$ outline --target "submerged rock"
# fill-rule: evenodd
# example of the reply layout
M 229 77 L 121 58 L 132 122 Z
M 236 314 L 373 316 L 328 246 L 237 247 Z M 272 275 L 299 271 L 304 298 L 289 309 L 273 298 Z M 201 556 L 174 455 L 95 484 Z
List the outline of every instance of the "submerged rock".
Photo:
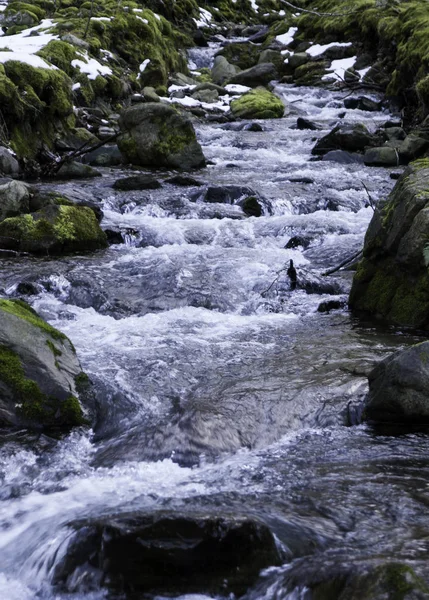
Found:
M 283 117 L 285 107 L 282 101 L 272 93 L 267 90 L 257 89 L 244 94 L 238 99 L 231 102 L 231 112 L 235 118 L 248 119 L 255 119 L 278 118 Z
M 273 535 L 264 524 L 255 519 L 239 515 L 213 516 L 209 514 L 181 514 L 163 512 L 154 514 L 132 513 L 85 521 L 71 524 L 75 532 L 72 536 L 65 555 L 55 567 L 54 584 L 69 592 L 95 590 L 102 586 L 118 593 L 161 594 L 193 593 L 228 594 L 242 595 L 257 579 L 261 569 L 280 564 L 280 555 Z
M 194 128 L 188 117 L 180 113 L 173 107 L 160 103 L 146 103 L 133 106 L 122 113 L 119 123 L 123 132 L 118 141 L 118 145 L 121 151 L 132 164 L 146 166 L 169 167 L 187 170 L 201 167 L 205 165 L 205 159 L 200 145 L 197 141 Z
M 344 150 L 350 152 L 362 152 L 369 146 L 374 146 L 376 142 L 375 136 L 373 136 L 363 124 L 354 124 L 352 125 L 345 125 L 337 126 L 330 132 L 326 135 L 320 138 L 312 150 L 312 155 L 323 155 L 332 150 Z
M 429 224 L 429 160 L 423 159 L 412 163 L 400 178 L 386 201 L 380 204 L 371 221 L 366 235 L 363 256 L 353 280 L 349 301 L 350 307 L 354 310 L 367 312 L 397 324 L 428 329 L 429 325 L 429 277 L 428 273 L 429 257 L 427 232 Z
M 378 363 L 369 375 L 369 393 L 365 408 L 365 418 L 370 421 L 379 422 L 406 423 L 429 423 L 429 398 L 427 390 L 429 389 L 429 342 L 424 342 L 395 353 Z
M 70 340 L 63 334 L 46 323 L 29 305 L 22 301 L 0 299 L 0 427 L 22 426 L 46 429 L 61 427 L 66 428 L 85 423 L 82 407 L 78 399 L 79 381 L 86 381 Z
M 139 175 L 131 176 L 119 179 L 114 182 L 113 187 L 114 189 L 126 191 L 135 190 L 157 189 L 162 187 L 160 182 L 155 178 L 152 175 L 140 174 Z

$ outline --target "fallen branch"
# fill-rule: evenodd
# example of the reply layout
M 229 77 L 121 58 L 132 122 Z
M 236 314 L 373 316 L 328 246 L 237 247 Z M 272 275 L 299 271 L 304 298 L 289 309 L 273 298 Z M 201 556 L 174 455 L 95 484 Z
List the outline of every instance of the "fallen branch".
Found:
M 340 13 L 321 13 L 317 11 L 301 8 L 294 5 L 286 0 L 280 0 L 280 2 L 290 8 L 299 12 L 311 14 L 322 17 L 323 16 L 333 17 L 334 16 L 345 16 L 357 12 L 357 9 L 352 10 Z
M 349 257 L 340 264 L 334 268 L 330 269 L 322 274 L 323 276 L 327 276 L 332 274 L 338 271 L 343 267 L 350 263 L 354 260 L 359 257 L 359 256 L 363 251 L 364 250 L 359 250 L 358 252 L 353 255 L 353 256 Z
M 377 208 L 373 200 L 365 183 L 361 180 L 361 182 L 367 194 L 369 201 L 369 203 L 374 212 L 375 212 Z

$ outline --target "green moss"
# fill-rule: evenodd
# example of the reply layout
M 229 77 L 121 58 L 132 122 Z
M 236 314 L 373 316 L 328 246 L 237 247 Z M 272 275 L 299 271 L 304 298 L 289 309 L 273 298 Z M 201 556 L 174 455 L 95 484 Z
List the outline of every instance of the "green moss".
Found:
M 28 12 L 34 14 L 36 22 L 46 17 L 46 11 L 40 6 L 35 3 L 30 3 L 32 4 L 17 1 L 13 1 L 8 3 L 8 5 L 5 11 L 5 15 L 9 12 Z
M 51 340 L 47 339 L 46 342 L 46 343 L 52 352 L 55 357 L 60 356 L 62 355 L 62 351 L 58 349 L 55 345 Z
M 37 314 L 27 303 L 21 300 L 10 300 L 0 299 L 0 310 L 15 316 L 26 321 L 36 327 L 42 330 L 55 340 L 64 340 L 68 338 L 65 335 L 47 323 L 41 318 Z
M 272 93 L 267 90 L 261 89 L 255 89 L 243 95 L 239 98 L 231 102 L 231 111 L 236 118 L 256 119 L 275 118 L 281 118 L 284 113 L 284 106 L 281 100 Z
M 54 65 L 63 71 L 69 76 L 71 77 L 76 73 L 76 69 L 71 66 L 71 62 L 76 59 L 81 59 L 81 55 L 77 53 L 75 47 L 68 43 L 58 40 L 52 40 L 41 50 L 36 54 L 48 62 Z

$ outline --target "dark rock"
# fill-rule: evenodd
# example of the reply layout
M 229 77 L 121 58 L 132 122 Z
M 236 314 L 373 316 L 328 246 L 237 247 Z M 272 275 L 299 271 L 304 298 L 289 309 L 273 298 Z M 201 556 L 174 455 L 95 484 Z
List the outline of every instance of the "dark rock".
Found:
M 210 82 L 206 82 L 204 83 L 199 84 L 191 91 L 194 93 L 204 91 L 216 91 L 220 97 L 228 94 L 227 90 L 223 87 Z
M 307 177 L 290 177 L 289 180 L 290 182 L 295 183 L 299 183 L 306 184 L 306 185 L 314 183 L 314 179 Z
M 124 191 L 138 190 L 157 189 L 162 187 L 161 183 L 151 175 L 143 174 L 126 177 L 115 181 L 113 185 L 113 189 Z
M 219 51 L 218 55 L 224 56 L 229 63 L 238 67 L 241 69 L 248 69 L 254 66 L 258 61 L 260 53 L 260 48 L 252 43 L 246 42 L 234 42 L 228 44 Z
M 204 89 L 203 90 L 197 91 L 193 91 L 192 96 L 194 99 L 204 103 L 214 103 L 218 101 L 219 99 L 219 95 L 217 91 L 218 90 L 214 90 Z
M 328 300 L 330 301 L 325 301 L 319 304 L 317 311 L 323 313 L 329 312 L 332 310 L 336 310 L 344 308 L 346 306 L 346 302 L 345 301 L 335 300 Z
M 249 123 L 251 124 L 246 124 L 244 125 L 244 129 L 245 131 L 256 132 L 260 132 L 264 131 L 263 127 L 258 123 Z
M 363 96 L 360 96 L 356 98 L 351 97 L 344 100 L 344 104 L 345 108 L 350 109 L 356 109 L 364 111 L 373 112 L 380 111 L 381 107 L 381 101 L 377 102 L 367 97 Z
M 123 244 L 125 242 L 124 238 L 122 234 L 119 230 L 105 229 L 104 231 L 106 235 L 107 241 L 109 245 L 119 244 Z
M 237 203 L 242 209 L 245 214 L 249 216 L 260 217 L 263 213 L 262 207 L 258 200 L 255 196 L 251 196 L 244 199 L 237 202 Z
M 341 46 L 332 46 L 326 49 L 322 56 L 326 59 L 331 60 L 329 61 L 339 60 L 352 57 L 356 55 L 356 49 L 353 45 L 347 46 Z
M 248 41 L 256 44 L 260 44 L 266 41 L 269 35 L 270 31 L 269 27 L 264 26 L 256 33 L 255 33 L 248 38 Z
M 424 138 L 419 136 L 418 133 L 411 133 L 402 141 L 398 148 L 398 151 L 400 158 L 402 164 L 407 164 L 413 160 L 420 157 L 424 155 L 429 148 L 429 139 Z
M 287 60 L 288 60 L 287 64 L 294 70 L 303 65 L 309 62 L 311 58 L 309 54 L 303 52 L 301 53 L 296 53 L 291 55 Z
M 229 594 L 241 595 L 255 582 L 261 569 L 280 564 L 280 557 L 274 537 L 266 526 L 257 520 L 237 515 L 231 516 L 212 516 L 205 514 L 173 514 L 164 512 L 150 515 L 137 513 L 118 515 L 107 518 L 71 524 L 75 532 L 64 556 L 56 565 L 53 579 L 55 585 L 66 591 L 77 592 L 75 581 L 85 582 L 85 591 L 105 587 L 116 593 L 163 595 L 190 593 Z
M 227 185 L 225 186 L 210 186 L 204 191 L 201 193 L 197 191 L 192 199 L 196 200 L 202 198 L 204 202 L 213 203 L 218 203 L 233 204 L 240 200 L 250 197 L 255 197 L 256 195 L 254 190 L 246 186 L 232 185 Z
M 366 147 L 374 145 L 376 141 L 375 137 L 367 129 L 363 124 L 356 124 L 354 125 L 346 125 L 336 126 L 331 132 L 319 139 L 312 151 L 312 155 L 321 155 L 325 154 L 331 150 L 343 150 L 351 152 L 362 152 Z
M 230 78 L 229 83 L 239 84 L 250 87 L 264 86 L 268 84 L 269 82 L 278 78 L 278 72 L 274 64 L 270 63 L 263 63 L 254 66 L 239 73 Z
M 18 284 L 16 290 L 17 294 L 22 295 L 37 295 L 39 294 L 39 290 L 37 286 L 33 283 L 28 281 L 23 281 Z
M 379 363 L 369 375 L 369 393 L 365 408 L 365 418 L 370 421 L 379 422 L 408 423 L 429 423 L 429 397 L 427 391 L 429 387 L 429 342 L 424 342 L 393 354 Z
M 297 128 L 300 130 L 318 130 L 322 129 L 322 127 L 316 123 L 305 118 L 301 117 L 300 116 L 297 120 Z
M 349 164 L 364 163 L 364 157 L 360 154 L 347 152 L 342 150 L 333 150 L 328 152 L 323 156 L 322 161 L 328 161 L 337 162 L 341 164 Z
M 400 159 L 398 151 L 394 148 L 385 146 L 381 147 L 371 148 L 366 151 L 364 157 L 364 161 L 365 165 L 370 166 L 398 166 L 400 163 Z
M 222 86 L 223 84 L 227 82 L 241 70 L 234 65 L 230 64 L 224 56 L 215 56 L 213 67 L 211 73 L 213 82 L 218 85 Z
M 69 161 L 62 165 L 60 169 L 57 172 L 55 177 L 59 179 L 69 179 L 92 178 L 101 176 L 100 172 L 88 165 L 83 164 L 79 162 L 73 161 Z
M 182 175 L 178 174 L 166 180 L 166 182 L 171 184 L 185 187 L 188 186 L 194 186 L 199 187 L 205 184 L 204 183 L 190 176 L 186 175 Z
M 197 141 L 193 126 L 188 117 L 180 113 L 173 107 L 160 103 L 146 103 L 133 106 L 122 113 L 119 123 L 121 128 L 125 132 L 118 138 L 118 145 L 121 151 L 131 163 L 144 166 L 170 167 L 186 170 L 200 167 L 205 165 L 205 159 L 201 147 Z
M 106 145 L 84 155 L 82 158 L 83 162 L 92 166 L 101 167 L 117 166 L 126 162 L 124 157 L 120 151 L 117 145 Z
M 20 167 L 18 161 L 8 149 L 0 145 L 0 174 L 6 175 L 17 176 L 20 171 Z
M 306 249 L 310 246 L 312 240 L 309 237 L 297 235 L 290 238 L 285 247 L 287 249 L 300 247 L 300 246 Z
M 31 187 L 22 182 L 13 180 L 6 180 L 4 183 L 0 181 L 0 221 L 8 217 L 12 217 L 29 211 L 29 205 L 31 194 Z
M 193 32 L 192 37 L 194 42 L 197 47 L 208 47 L 208 42 L 204 33 L 201 29 L 197 29 L 197 30 Z

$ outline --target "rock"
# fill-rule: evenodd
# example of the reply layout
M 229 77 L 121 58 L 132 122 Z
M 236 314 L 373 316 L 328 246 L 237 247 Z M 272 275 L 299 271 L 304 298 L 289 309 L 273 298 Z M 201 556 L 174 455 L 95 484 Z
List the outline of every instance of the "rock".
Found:
M 421 159 L 409 166 L 400 178 L 386 201 L 380 204 L 371 221 L 366 235 L 363 256 L 353 280 L 349 301 L 350 307 L 356 311 L 364 311 L 393 323 L 425 329 L 429 328 L 429 277 L 427 267 L 429 263 L 427 233 L 429 225 L 429 197 L 425 190 L 429 189 L 429 160 Z
M 139 174 L 140 175 L 131 176 L 119 179 L 114 182 L 113 187 L 114 189 L 126 191 L 135 190 L 157 189 L 162 187 L 160 182 L 151 175 Z
M 73 346 L 67 337 L 40 318 L 24 301 L 0 299 L 0 427 L 27 427 L 47 430 L 82 425 L 85 421 L 82 407 L 79 401 L 78 384 L 83 374 Z
M 61 36 L 61 40 L 79 48 L 83 48 L 83 49 L 87 50 L 90 48 L 90 44 L 84 40 L 72 34 L 68 33 Z
M 322 129 L 321 125 L 320 125 L 302 117 L 297 118 L 297 128 L 300 130 L 318 130 Z
M 402 164 L 407 164 L 411 161 L 424 155 L 424 154 L 429 148 L 429 140 L 412 133 L 406 136 L 406 137 L 401 143 L 398 148 L 398 151 L 400 158 Z
M 183 186 L 196 186 L 198 187 L 204 185 L 203 182 L 200 181 L 190 176 L 184 175 L 180 175 L 180 174 L 172 177 L 166 180 L 166 183 L 169 183 L 174 185 Z
M 351 97 L 344 100 L 344 105 L 346 109 L 356 109 L 364 111 L 372 112 L 381 111 L 381 101 L 377 102 L 371 99 L 364 96 L 360 96 L 356 98 Z
M 219 95 L 217 91 L 215 90 L 204 89 L 206 90 L 194 91 L 192 94 L 192 98 L 193 98 L 201 102 L 208 103 L 214 103 L 218 101 L 219 99 Z
M 260 30 L 249 37 L 247 41 L 252 42 L 255 44 L 260 44 L 266 41 L 270 33 L 270 31 L 269 27 L 265 26 L 260 29 Z
M 267 49 L 261 52 L 258 60 L 258 64 L 269 63 L 274 64 L 280 74 L 284 68 L 284 56 L 279 51 Z
M 55 140 L 55 148 L 61 152 L 67 152 L 81 149 L 84 145 L 86 149 L 94 146 L 100 142 L 100 139 L 85 128 L 80 127 L 69 131 L 65 134 Z
M 242 71 L 230 78 L 229 83 L 242 85 L 254 88 L 254 87 L 267 85 L 269 82 L 278 78 L 278 71 L 273 63 L 263 63 Z
M 364 163 L 364 157 L 360 154 L 356 153 L 352 153 L 341 150 L 333 150 L 328 152 L 322 157 L 322 161 L 328 161 L 337 162 L 341 164 L 347 164 Z
M 239 200 L 243 200 L 247 198 L 256 196 L 257 195 L 253 189 L 245 186 L 233 185 L 226 185 L 224 186 L 210 186 L 205 190 L 201 192 L 196 192 L 191 198 L 192 201 L 201 200 L 208 203 L 213 203 L 234 204 Z
M 233 76 L 237 74 L 240 70 L 239 68 L 229 63 L 224 56 L 215 56 L 214 63 L 211 72 L 212 79 L 214 83 L 220 86 L 229 81 Z
M 218 55 L 225 57 L 228 62 L 242 69 L 248 69 L 254 66 L 258 61 L 260 54 L 260 48 L 252 43 L 246 42 L 234 42 L 228 44 L 219 51 Z
M 263 215 L 263 210 L 261 205 L 258 200 L 255 196 L 251 196 L 244 199 L 237 202 L 237 203 L 242 209 L 245 214 L 249 216 L 259 217 Z
M 429 397 L 427 393 L 429 386 L 429 342 L 424 342 L 395 353 L 378 363 L 368 376 L 369 382 L 369 392 L 365 406 L 365 419 L 374 422 L 409 423 L 429 423 Z
M 362 151 L 369 146 L 374 145 L 375 141 L 374 137 L 363 124 L 355 124 L 353 125 L 339 125 L 326 135 L 320 138 L 312 150 L 312 155 L 323 155 L 332 150 L 343 150 L 351 152 Z
M 300 53 L 296 53 L 292 55 L 287 59 L 287 63 L 291 68 L 295 70 L 297 68 L 309 62 L 310 60 L 310 55 L 304 52 Z
M 330 66 L 330 61 L 318 60 L 316 61 L 310 61 L 296 68 L 293 75 L 294 82 L 298 85 L 312 85 L 319 86 L 326 83 L 321 79 L 327 74 L 327 70 Z
M 31 282 L 27 281 L 22 281 L 24 282 L 21 282 L 17 285 L 16 290 L 17 294 L 30 296 L 33 295 L 37 295 L 39 294 L 39 290 L 35 284 Z
M 399 141 L 403 141 L 406 137 L 406 133 L 402 127 L 393 127 L 393 126 L 385 129 L 385 135 L 388 141 L 389 142 L 393 142 L 395 143 Z M 395 144 L 396 147 L 399 144 Z
M 28 212 L 29 208 L 29 203 L 31 192 L 31 188 L 23 182 L 11 180 L 5 183 L 0 183 L 0 222 L 6 218 Z
M 101 141 L 104 141 L 114 137 L 117 133 L 114 128 L 107 126 L 100 126 L 97 131 L 98 136 Z
M 338 310 L 343 308 L 347 305 L 345 301 L 335 300 L 328 300 L 330 301 L 325 301 L 319 304 L 317 311 L 323 313 L 328 313 L 332 310 Z
M 118 140 L 118 145 L 121 151 L 131 163 L 138 165 L 176 168 L 186 170 L 205 166 L 205 159 L 201 147 L 197 141 L 194 128 L 188 117 L 180 113 L 173 107 L 160 103 L 146 103 L 133 106 L 123 111 L 119 123 L 123 132 Z
M 360 78 L 360 74 L 352 67 L 344 71 L 344 81 L 348 83 L 355 83 L 359 82 Z
M 116 144 L 114 145 L 105 145 L 83 156 L 82 161 L 86 164 L 90 164 L 91 166 L 102 167 L 117 166 L 126 162 L 124 157 Z
M 64 591 L 77 592 L 75 581 L 82 581 L 98 589 L 100 585 L 116 593 L 162 595 L 193 593 L 242 595 L 258 578 L 260 569 L 280 564 L 280 557 L 276 542 L 267 526 L 255 519 L 238 515 L 212 516 L 205 511 L 200 514 L 158 512 L 154 514 L 130 513 L 72 523 L 72 538 L 65 555 L 57 563 L 53 578 L 54 584 Z
M 192 78 L 179 72 L 171 76 L 169 82 L 170 84 L 182 86 L 195 85 L 196 81 Z
M 228 91 L 223 87 L 209 82 L 205 82 L 198 85 L 193 89 L 193 93 L 197 93 L 197 92 L 209 90 L 210 91 L 216 91 L 220 97 L 228 94 Z
M 0 145 L 0 174 L 14 176 L 18 175 L 20 171 L 20 167 L 18 161 L 8 149 Z
M 235 118 L 250 119 L 281 118 L 284 113 L 285 107 L 282 101 L 272 93 L 267 90 L 257 89 L 244 94 L 236 100 L 232 101 L 230 106 L 232 114 Z
M 285 246 L 286 249 L 294 248 L 302 246 L 301 247 L 305 249 L 306 249 L 310 246 L 312 239 L 309 237 L 298 235 L 296 235 L 289 239 L 289 240 Z
M 258 123 L 252 123 L 248 124 L 245 124 L 243 130 L 251 132 L 260 132 L 264 131 L 263 127 Z
M 105 229 L 104 232 L 106 236 L 107 241 L 109 245 L 120 244 L 126 243 L 124 237 L 121 232 L 120 230 Z
M 340 60 L 352 57 L 356 55 L 356 48 L 352 45 L 346 46 L 334 45 L 336 46 L 331 46 L 325 50 L 323 54 L 322 53 L 323 58 L 332 61 L 336 60 Z
M 93 250 L 106 247 L 107 243 L 105 234 L 100 228 L 93 210 L 87 206 L 49 205 L 34 213 L 8 218 L 0 223 L 0 243 L 4 237 L 13 242 L 13 250 L 36 253 L 61 253 Z
M 58 171 L 56 174 L 56 178 L 61 179 L 69 179 L 92 178 L 101 176 L 100 172 L 88 165 L 78 162 L 74 161 L 70 161 L 65 163 Z
M 160 102 L 160 98 L 153 87 L 147 86 L 143 88 L 143 96 L 146 102 Z
M 383 147 L 369 148 L 365 153 L 364 157 L 364 161 L 365 165 L 370 166 L 398 166 L 400 162 L 398 151 L 393 148 L 384 146 Z

